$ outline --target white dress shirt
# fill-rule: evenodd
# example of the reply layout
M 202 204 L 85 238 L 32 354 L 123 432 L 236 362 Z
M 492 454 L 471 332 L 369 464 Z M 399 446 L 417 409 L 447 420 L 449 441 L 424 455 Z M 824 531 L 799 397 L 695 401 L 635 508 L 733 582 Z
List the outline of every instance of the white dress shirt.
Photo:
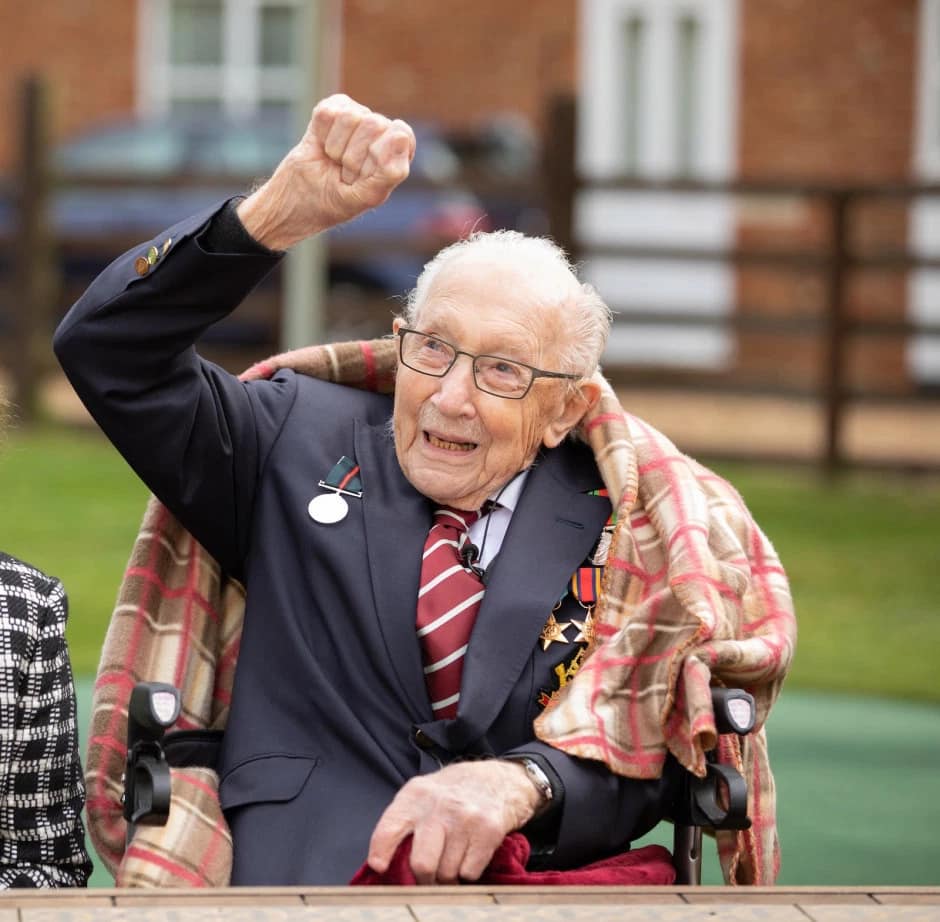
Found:
M 528 469 L 518 474 L 507 484 L 496 493 L 488 498 L 496 504 L 489 514 L 478 519 L 469 529 L 470 540 L 479 550 L 478 566 L 485 570 L 496 556 L 500 549 L 528 475 Z

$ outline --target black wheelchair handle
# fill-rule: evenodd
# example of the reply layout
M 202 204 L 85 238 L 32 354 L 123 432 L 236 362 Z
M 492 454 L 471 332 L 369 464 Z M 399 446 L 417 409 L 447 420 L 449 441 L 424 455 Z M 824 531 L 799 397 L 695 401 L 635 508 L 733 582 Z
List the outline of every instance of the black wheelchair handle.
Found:
M 693 825 L 706 826 L 715 829 L 748 829 L 752 825 L 747 813 L 747 785 L 741 774 L 734 767 L 714 762 L 708 762 L 706 768 L 705 778 L 693 778 L 690 784 L 690 797 L 689 808 Z M 723 808 L 719 798 L 723 786 L 727 805 Z
M 123 815 L 128 824 L 127 839 L 129 843 L 136 825 L 164 825 L 168 820 L 171 798 L 171 782 L 170 767 L 165 757 L 162 742 L 166 730 L 176 722 L 180 712 L 180 693 L 174 686 L 163 683 L 138 683 L 132 691 L 128 706 L 126 767 L 124 776 Z
M 750 693 L 738 688 L 732 688 L 712 687 L 711 692 L 713 709 L 717 732 L 721 734 L 730 734 L 747 735 L 753 730 L 756 719 L 756 706 L 754 697 Z

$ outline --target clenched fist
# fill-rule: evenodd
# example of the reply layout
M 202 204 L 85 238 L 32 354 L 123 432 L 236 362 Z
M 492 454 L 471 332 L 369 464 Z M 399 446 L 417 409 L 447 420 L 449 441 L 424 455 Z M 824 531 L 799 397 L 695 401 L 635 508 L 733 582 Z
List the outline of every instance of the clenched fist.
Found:
M 415 149 L 415 135 L 407 122 L 385 118 L 341 93 L 317 103 L 302 139 L 283 159 L 270 179 L 239 205 L 238 213 L 246 228 L 258 242 L 273 250 L 284 250 L 297 242 L 382 204 L 396 187 L 407 177 Z

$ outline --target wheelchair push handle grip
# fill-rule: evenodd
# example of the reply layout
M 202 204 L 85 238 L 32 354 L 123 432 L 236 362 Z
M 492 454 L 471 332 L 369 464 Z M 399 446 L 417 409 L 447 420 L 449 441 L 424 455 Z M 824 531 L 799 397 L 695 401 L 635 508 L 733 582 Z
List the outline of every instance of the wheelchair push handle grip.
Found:
M 128 751 L 140 743 L 158 742 L 169 727 L 173 725 L 179 716 L 180 710 L 180 692 L 173 686 L 165 683 L 151 682 L 141 682 L 136 685 L 132 691 L 128 707 Z
M 167 729 L 174 724 L 180 714 L 180 695 L 176 687 L 163 683 L 138 683 L 132 691 L 128 706 L 127 739 L 127 758 L 124 778 L 123 815 L 128 824 L 128 843 L 137 824 L 162 825 L 167 821 L 170 807 L 171 782 L 170 769 L 163 750 L 162 739 Z
M 713 709 L 717 732 L 721 734 L 730 734 L 747 735 L 753 730 L 756 719 L 756 707 L 754 698 L 750 693 L 738 688 L 731 688 L 713 687 L 711 691 Z

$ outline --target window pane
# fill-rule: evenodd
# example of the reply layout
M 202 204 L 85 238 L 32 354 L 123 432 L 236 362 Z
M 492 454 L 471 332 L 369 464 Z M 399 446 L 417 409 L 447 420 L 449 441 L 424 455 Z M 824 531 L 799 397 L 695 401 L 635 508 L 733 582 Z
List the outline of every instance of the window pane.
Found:
M 173 98 L 170 102 L 170 111 L 173 116 L 185 121 L 196 122 L 221 118 L 222 112 L 222 101 L 218 99 L 211 99 Z
M 170 13 L 171 63 L 181 65 L 219 65 L 222 61 L 222 0 L 173 0 Z
M 261 10 L 261 47 L 260 63 L 262 67 L 290 67 L 296 59 L 295 48 L 296 9 L 292 6 L 264 6 Z
M 678 172 L 682 175 L 688 175 L 695 170 L 698 151 L 698 118 L 699 100 L 698 96 L 700 43 L 700 24 L 694 16 L 683 16 L 677 22 L 677 62 L 675 113 L 676 119 L 676 163 Z
M 629 172 L 635 172 L 639 166 L 639 135 L 641 123 L 643 56 L 645 36 L 645 23 L 640 16 L 632 16 L 625 22 L 623 35 L 624 77 L 625 85 L 623 98 L 624 102 L 624 167 Z

